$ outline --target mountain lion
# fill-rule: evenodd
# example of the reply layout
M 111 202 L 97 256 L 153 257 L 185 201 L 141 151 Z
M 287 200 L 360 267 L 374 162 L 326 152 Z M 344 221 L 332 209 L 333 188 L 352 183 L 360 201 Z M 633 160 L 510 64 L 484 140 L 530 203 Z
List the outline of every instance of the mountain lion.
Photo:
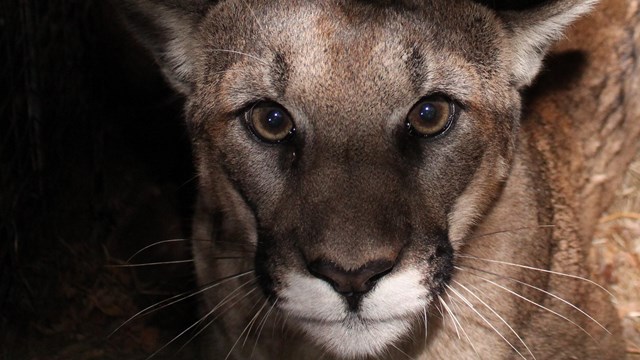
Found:
M 192 238 L 194 260 L 201 299 L 201 320 L 192 326 L 202 344 L 204 359 L 618 359 L 625 357 L 620 327 L 609 293 L 590 279 L 586 258 L 591 233 L 613 184 L 637 147 L 638 126 L 628 120 L 629 92 L 637 90 L 637 82 L 629 82 L 636 65 L 621 63 L 626 46 L 638 44 L 633 32 L 606 42 L 596 33 L 608 23 L 628 21 L 637 1 L 610 1 L 609 16 L 593 17 L 579 46 L 594 46 L 563 49 L 575 62 L 555 79 L 556 89 L 534 95 L 523 112 L 523 96 L 540 71 L 545 54 L 569 24 L 596 6 L 594 0 L 558 0 L 510 9 L 469 0 L 328 0 L 324 1 L 190 0 L 121 0 L 127 23 L 140 41 L 151 50 L 170 84 L 186 98 L 186 119 L 193 142 L 200 187 Z M 585 77 L 598 55 L 612 69 Z M 589 139 L 614 141 L 615 150 L 587 146 Z M 619 78 L 608 79 L 609 93 L 593 91 L 605 75 Z M 587 95 L 570 97 L 578 83 Z M 574 100 L 571 112 L 561 104 Z

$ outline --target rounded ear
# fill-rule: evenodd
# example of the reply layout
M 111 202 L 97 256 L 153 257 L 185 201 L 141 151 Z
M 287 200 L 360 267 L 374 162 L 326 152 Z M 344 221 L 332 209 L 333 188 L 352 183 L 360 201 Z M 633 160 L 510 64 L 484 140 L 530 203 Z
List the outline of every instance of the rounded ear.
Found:
M 565 28 L 579 17 L 591 10 L 598 0 L 550 0 L 532 8 L 517 10 L 498 11 L 498 16 L 504 20 L 509 36 L 510 48 L 512 52 L 513 63 L 512 68 L 514 82 L 519 89 L 530 85 L 540 69 L 544 56 L 552 44 L 561 37 Z
M 126 25 L 137 39 L 152 53 L 165 77 L 176 90 L 186 95 L 192 91 L 193 85 L 193 59 L 198 39 L 194 34 L 198 24 L 214 1 L 200 0 L 115 0 Z

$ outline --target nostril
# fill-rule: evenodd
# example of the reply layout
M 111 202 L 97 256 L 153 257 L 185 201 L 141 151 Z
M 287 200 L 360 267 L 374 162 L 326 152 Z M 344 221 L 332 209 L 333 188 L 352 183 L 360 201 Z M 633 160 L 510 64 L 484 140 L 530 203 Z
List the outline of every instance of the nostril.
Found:
M 311 274 L 329 283 L 339 293 L 348 297 L 353 297 L 354 294 L 362 294 L 371 290 L 377 281 L 392 271 L 394 265 L 394 261 L 382 260 L 372 261 L 357 269 L 353 270 L 346 270 L 339 266 L 331 262 L 322 260 L 313 262 L 308 267 Z

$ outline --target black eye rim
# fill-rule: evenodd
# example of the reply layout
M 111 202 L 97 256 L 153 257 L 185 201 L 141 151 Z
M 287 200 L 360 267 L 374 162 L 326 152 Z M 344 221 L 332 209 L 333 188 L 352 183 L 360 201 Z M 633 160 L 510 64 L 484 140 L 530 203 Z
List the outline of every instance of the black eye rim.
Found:
M 405 118 L 405 127 L 409 134 L 416 137 L 424 139 L 436 139 L 441 137 L 448 133 L 459 116 L 459 114 L 461 107 L 456 101 L 445 95 L 444 95 L 438 93 L 425 96 L 419 99 L 410 109 Z M 449 115 L 446 123 L 441 130 L 433 134 L 424 134 L 414 128 L 409 119 L 409 117 L 415 108 L 424 103 L 430 101 L 443 101 L 447 103 L 449 107 Z
M 253 103 L 245 108 L 244 115 L 244 120 L 245 124 L 252 136 L 261 142 L 274 145 L 289 142 L 294 136 L 296 132 L 296 125 L 289 111 L 283 106 L 275 101 L 267 100 L 260 100 Z M 283 138 L 275 140 L 264 137 L 255 127 L 252 120 L 253 113 L 256 109 L 260 109 L 262 108 L 272 108 L 277 109 L 283 113 L 291 124 L 291 128 Z

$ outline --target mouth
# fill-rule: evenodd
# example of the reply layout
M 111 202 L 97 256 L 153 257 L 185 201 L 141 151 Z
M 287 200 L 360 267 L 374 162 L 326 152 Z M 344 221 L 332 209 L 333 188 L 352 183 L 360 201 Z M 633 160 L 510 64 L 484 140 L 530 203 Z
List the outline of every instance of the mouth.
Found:
M 368 320 L 354 314 L 340 321 L 328 321 L 316 319 L 302 318 L 297 319 L 299 328 L 305 332 L 315 343 L 327 351 L 344 358 L 359 358 L 379 355 L 385 351 L 394 343 L 402 339 L 410 330 L 415 319 L 410 317 L 381 320 Z
M 350 313 L 340 320 L 329 320 L 321 318 L 316 318 L 305 316 L 299 316 L 292 314 L 291 320 L 304 324 L 312 326 L 338 326 L 353 327 L 355 323 L 359 327 L 374 326 L 388 324 L 394 324 L 400 322 L 409 322 L 413 321 L 417 318 L 418 314 L 408 314 L 404 316 L 384 318 L 371 318 L 359 313 Z
M 278 302 L 281 310 L 288 314 L 291 325 L 303 331 L 311 341 L 325 350 L 343 358 L 360 358 L 378 355 L 388 350 L 390 346 L 406 337 L 422 316 L 432 299 L 431 292 L 421 284 L 422 277 L 417 270 L 407 270 L 390 275 L 379 283 L 370 292 L 363 296 L 361 304 L 356 311 L 349 306 L 346 300 L 327 283 L 319 279 L 301 275 L 289 275 L 285 282 L 289 285 L 284 287 L 280 293 L 282 301 Z

